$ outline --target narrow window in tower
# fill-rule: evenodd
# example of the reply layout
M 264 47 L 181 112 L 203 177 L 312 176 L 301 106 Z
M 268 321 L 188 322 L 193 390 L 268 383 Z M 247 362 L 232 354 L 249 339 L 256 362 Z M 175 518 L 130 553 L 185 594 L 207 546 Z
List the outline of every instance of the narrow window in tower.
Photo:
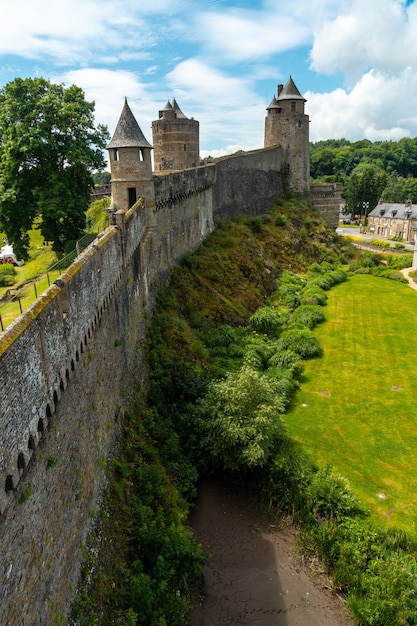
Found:
M 113 157 L 114 161 L 118 161 L 119 159 L 119 154 L 118 149 L 114 149 L 113 152 Z
M 185 152 L 187 148 L 185 143 L 184 145 L 184 152 Z
M 291 102 L 291 111 L 294 112 L 296 111 L 296 102 Z
M 144 153 L 143 149 L 139 149 L 139 159 L 142 163 L 144 160 Z

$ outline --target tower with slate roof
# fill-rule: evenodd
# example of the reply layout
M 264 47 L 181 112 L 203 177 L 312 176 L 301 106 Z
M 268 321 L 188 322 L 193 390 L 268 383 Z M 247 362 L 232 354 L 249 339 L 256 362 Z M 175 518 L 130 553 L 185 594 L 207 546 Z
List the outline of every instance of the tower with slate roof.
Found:
M 159 119 L 152 122 L 152 129 L 154 152 L 154 173 L 169 171 L 182 170 L 195 167 L 199 165 L 199 122 L 191 118 L 187 118 L 174 99 L 171 104 L 169 100 L 163 110 L 159 110 Z
M 299 92 L 291 76 L 285 85 L 278 85 L 278 92 L 267 108 L 267 115 L 265 119 L 265 129 L 264 148 L 279 144 L 282 149 L 282 164 L 286 187 L 300 193 L 308 192 L 310 188 L 309 180 L 310 176 L 309 151 L 309 116 L 305 114 L 304 109 L 306 100 Z
M 144 197 L 148 208 L 153 208 L 155 201 L 151 154 L 152 147 L 143 134 L 125 98 L 125 102 L 113 136 L 107 147 L 109 151 L 112 189 L 112 210 L 127 210 L 135 204 L 140 197 Z

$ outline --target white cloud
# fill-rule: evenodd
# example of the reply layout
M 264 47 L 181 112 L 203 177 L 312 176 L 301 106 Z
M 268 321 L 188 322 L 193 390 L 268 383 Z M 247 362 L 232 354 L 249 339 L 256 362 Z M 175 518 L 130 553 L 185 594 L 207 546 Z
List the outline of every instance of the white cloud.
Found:
M 305 96 L 307 100 L 307 111 L 311 119 L 310 138 L 313 142 L 322 139 L 345 137 L 355 141 L 366 137 L 372 141 L 381 140 L 397 140 L 403 137 L 417 135 L 417 115 L 410 115 L 410 100 L 415 102 L 417 98 L 417 78 L 412 68 L 406 68 L 396 76 L 387 76 L 377 71 L 370 71 L 361 78 L 349 93 L 341 88 L 329 93 L 321 94 L 308 92 Z
M 72 62 L 87 62 L 99 53 L 104 54 L 112 48 L 117 48 L 120 53 L 132 48 L 151 47 L 155 42 L 153 34 L 141 17 L 141 13 L 138 8 L 132 12 L 127 10 L 130 3 L 122 0 L 112 2 L 93 0 L 39 0 L 35 3 L 31 0 L 22 0 L 18 2 L 8 2 L 2 9 L 2 18 L 0 22 L 0 54 L 12 54 L 32 58 L 49 58 L 59 65 L 65 65 Z M 141 37 L 134 37 L 134 33 L 141 30 Z
M 68 72 L 54 78 L 52 82 L 62 82 L 67 85 L 75 84 L 82 88 L 88 101 L 96 102 L 95 111 L 96 123 L 104 124 L 108 126 L 111 135 L 114 131 L 123 107 L 125 96 L 127 99 L 130 107 L 148 141 L 152 141 L 150 129 L 152 120 L 157 118 L 159 105 L 153 100 L 149 87 L 141 83 L 133 72 L 121 70 L 117 71 L 102 69 L 87 68 Z
M 194 33 L 203 43 L 205 49 L 223 59 L 233 62 L 253 61 L 261 57 L 268 58 L 273 55 L 304 44 L 310 39 L 310 32 L 306 24 L 289 15 L 283 15 L 279 10 L 279 6 L 268 12 L 232 9 L 227 12 L 204 12 L 197 14 L 194 22 L 195 28 Z
M 365 0 L 352 0 L 341 13 L 332 19 L 326 19 L 315 27 L 314 42 L 311 52 L 311 67 L 316 71 L 326 73 L 340 71 L 351 80 L 358 79 L 363 71 L 371 68 L 388 72 L 396 72 L 417 55 L 417 45 L 415 35 L 417 24 L 417 7 L 413 4 L 406 10 L 403 2 L 397 0 Z
M 190 59 L 177 65 L 174 70 L 167 75 L 167 83 L 171 88 L 173 96 L 177 98 L 184 113 L 188 116 L 192 116 L 200 121 L 200 135 L 202 142 L 210 142 L 213 136 L 221 137 L 221 144 L 235 145 L 241 140 L 240 149 L 251 149 L 263 146 L 263 128 L 265 112 L 265 105 L 262 99 L 254 90 L 250 79 L 246 77 L 240 78 L 215 69 L 201 61 L 197 59 Z

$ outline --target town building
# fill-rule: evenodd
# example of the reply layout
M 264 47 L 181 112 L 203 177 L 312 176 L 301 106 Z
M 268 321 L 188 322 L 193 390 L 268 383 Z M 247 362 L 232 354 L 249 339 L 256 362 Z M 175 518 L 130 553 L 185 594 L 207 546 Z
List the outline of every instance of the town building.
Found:
M 411 200 L 408 200 L 404 203 L 389 203 L 385 202 L 381 199 L 377 206 L 369 213 L 368 218 L 367 233 L 379 238 L 400 240 L 408 242 L 415 242 L 417 233 L 417 205 L 413 205 Z

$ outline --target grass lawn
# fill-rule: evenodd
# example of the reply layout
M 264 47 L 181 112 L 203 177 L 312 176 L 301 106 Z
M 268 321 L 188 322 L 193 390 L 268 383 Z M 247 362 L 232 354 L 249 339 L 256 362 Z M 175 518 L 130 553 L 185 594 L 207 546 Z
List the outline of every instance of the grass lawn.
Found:
M 21 284 L 45 273 L 57 260 L 55 253 L 52 251 L 50 246 L 44 246 L 42 239 L 38 230 L 34 230 L 30 232 L 30 260 L 22 266 L 16 268 L 16 279 L 15 283 L 11 288 L 12 290 Z M 32 284 L 24 288 L 22 295 L 20 304 L 24 312 L 35 300 L 36 298 L 48 288 L 49 284 L 56 280 L 62 272 L 62 270 L 50 271 L 49 278 L 45 275 L 44 277 L 36 282 L 36 287 Z M 0 307 L 0 313 L 3 326 L 5 329 L 20 313 L 19 301 L 14 301 Z M 0 299 L 9 288 L 11 287 L 0 287 Z M 0 233 L 0 242 L 4 236 Z
M 417 362 L 415 330 L 417 326 L 417 293 L 407 285 L 386 279 L 365 275 L 357 275 L 328 292 L 329 298 L 325 311 L 327 321 L 314 331 L 324 352 L 322 358 L 307 361 L 301 387 L 285 419 L 289 432 L 310 451 L 314 460 L 320 465 L 332 464 L 334 470 L 348 478 L 353 491 L 364 505 L 385 525 L 395 525 L 409 531 L 416 531 L 417 509 Z

